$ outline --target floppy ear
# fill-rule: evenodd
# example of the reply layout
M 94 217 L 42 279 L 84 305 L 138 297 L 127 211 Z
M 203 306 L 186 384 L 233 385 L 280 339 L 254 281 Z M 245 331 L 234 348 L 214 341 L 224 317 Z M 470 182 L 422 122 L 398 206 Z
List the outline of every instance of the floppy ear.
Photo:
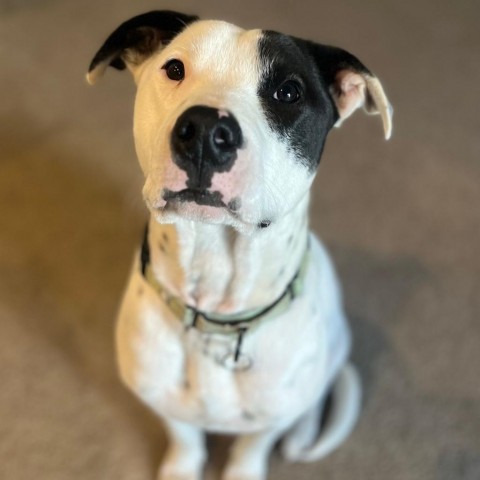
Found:
M 393 110 L 385 94 L 380 82 L 357 58 L 346 51 L 338 48 L 316 44 L 308 42 L 308 48 L 318 67 L 321 75 L 328 85 L 338 112 L 339 118 L 335 125 L 337 127 L 359 107 L 363 107 L 366 112 L 372 114 L 380 114 L 382 119 L 385 138 L 389 139 L 392 132 L 392 118 Z
M 171 11 L 152 11 L 132 18 L 121 24 L 108 38 L 94 57 L 90 65 L 87 76 L 87 81 L 93 85 L 104 72 L 107 67 L 111 66 L 119 70 L 123 70 L 127 67 L 132 71 L 146 59 L 162 46 L 167 44 L 190 23 L 197 21 L 198 17 L 183 14 Z

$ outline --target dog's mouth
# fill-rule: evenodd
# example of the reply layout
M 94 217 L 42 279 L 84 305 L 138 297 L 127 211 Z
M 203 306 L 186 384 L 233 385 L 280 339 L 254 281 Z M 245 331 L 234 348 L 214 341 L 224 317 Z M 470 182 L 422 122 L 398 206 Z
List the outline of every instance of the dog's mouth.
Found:
M 257 223 L 248 221 L 241 210 L 242 206 L 241 198 L 237 196 L 227 199 L 220 191 L 214 190 L 204 190 L 192 188 L 188 188 L 175 191 L 164 187 L 160 195 L 155 202 L 150 201 L 148 196 L 145 197 L 147 205 L 157 221 L 160 223 L 174 223 L 178 220 L 189 220 L 212 224 L 222 224 L 231 226 L 245 233 L 253 232 L 257 227 Z
M 224 202 L 223 195 L 218 191 L 201 190 L 189 189 L 185 189 L 178 191 L 173 191 L 168 189 L 164 189 L 162 197 L 167 204 L 170 202 L 182 202 L 180 203 L 193 202 L 202 206 L 221 208 L 227 209 L 231 212 L 237 212 L 240 207 L 240 200 L 237 196 L 227 203 Z

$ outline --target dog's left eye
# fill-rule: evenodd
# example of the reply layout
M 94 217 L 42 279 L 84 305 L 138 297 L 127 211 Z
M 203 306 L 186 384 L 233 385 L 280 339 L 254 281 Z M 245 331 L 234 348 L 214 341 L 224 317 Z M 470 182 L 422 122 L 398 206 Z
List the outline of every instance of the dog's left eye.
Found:
M 185 75 L 185 70 L 184 65 L 181 61 L 176 59 L 172 59 L 165 64 L 162 68 L 166 70 L 167 77 L 172 80 L 176 81 L 180 81 L 184 79 Z
M 288 80 L 281 85 L 275 92 L 273 96 L 277 101 L 284 103 L 295 103 L 300 99 L 301 95 L 301 87 L 298 82 L 292 80 Z

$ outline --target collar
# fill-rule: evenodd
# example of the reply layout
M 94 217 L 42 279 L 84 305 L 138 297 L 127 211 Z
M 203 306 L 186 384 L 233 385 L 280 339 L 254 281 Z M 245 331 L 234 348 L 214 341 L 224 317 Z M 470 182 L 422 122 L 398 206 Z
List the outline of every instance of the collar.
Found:
M 304 292 L 304 281 L 309 261 L 309 246 L 307 245 L 299 268 L 296 273 L 283 292 L 273 303 L 263 307 L 226 315 L 209 312 L 204 312 L 184 303 L 181 299 L 173 295 L 158 281 L 154 275 L 150 260 L 150 250 L 148 240 L 148 224 L 145 232 L 140 256 L 142 274 L 151 287 L 155 290 L 175 316 L 182 322 L 186 329 L 194 328 L 202 333 L 211 334 L 238 335 L 240 344 L 244 334 L 258 325 L 287 311 L 294 300 Z

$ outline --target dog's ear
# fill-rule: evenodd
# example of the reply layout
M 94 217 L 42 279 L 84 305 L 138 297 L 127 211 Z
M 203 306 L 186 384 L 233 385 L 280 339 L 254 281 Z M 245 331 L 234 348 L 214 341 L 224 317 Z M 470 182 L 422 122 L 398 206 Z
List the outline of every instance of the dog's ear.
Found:
M 354 56 L 346 51 L 335 47 L 326 46 L 305 41 L 307 48 L 317 64 L 321 75 L 325 80 L 329 88 L 338 112 L 339 118 L 335 125 L 337 127 L 358 108 L 363 107 L 369 114 L 380 114 L 382 119 L 385 138 L 389 139 L 392 132 L 392 118 L 393 110 L 377 77 Z
M 123 23 L 110 35 L 91 61 L 86 80 L 93 85 L 109 65 L 121 71 L 128 67 L 131 72 L 146 59 L 162 46 L 167 44 L 190 23 L 197 21 L 198 17 L 183 14 L 171 11 L 152 11 L 132 18 Z

